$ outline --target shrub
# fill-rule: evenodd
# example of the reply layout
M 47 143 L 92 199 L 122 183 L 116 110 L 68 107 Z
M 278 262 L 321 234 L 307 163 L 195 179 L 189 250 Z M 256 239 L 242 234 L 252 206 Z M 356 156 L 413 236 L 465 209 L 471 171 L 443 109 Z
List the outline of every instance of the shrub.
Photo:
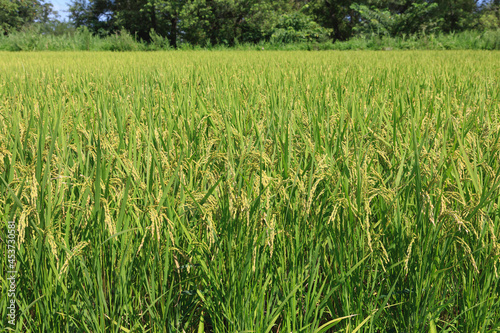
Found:
M 277 25 L 271 36 L 271 43 L 285 44 L 307 42 L 324 42 L 328 40 L 331 30 L 322 27 L 308 16 L 299 12 L 291 14 L 285 14 L 281 16 Z

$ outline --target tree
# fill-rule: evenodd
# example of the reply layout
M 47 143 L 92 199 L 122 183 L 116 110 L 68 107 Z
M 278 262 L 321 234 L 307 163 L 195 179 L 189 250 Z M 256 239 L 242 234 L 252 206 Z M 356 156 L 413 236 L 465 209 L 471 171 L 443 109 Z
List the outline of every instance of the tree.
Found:
M 49 22 L 58 13 L 53 10 L 53 5 L 42 0 L 0 0 L 0 28 L 4 33 L 21 28 L 21 27 L 38 22 L 45 23 Z
M 271 42 L 284 43 L 309 42 L 324 42 L 328 40 L 330 31 L 322 27 L 317 23 L 312 20 L 312 18 L 299 11 L 297 11 L 290 14 L 283 14 L 280 18 L 278 23 L 271 37 Z
M 91 32 L 102 35 L 116 31 L 115 23 L 116 19 L 115 15 L 114 0 L 71 0 L 69 7 L 69 17 L 76 27 L 87 27 Z
M 183 8 L 188 2 L 187 0 L 146 0 L 148 1 L 141 6 L 141 8 L 136 9 L 141 11 L 142 15 L 142 19 L 145 26 L 149 31 L 148 35 L 143 38 L 143 32 L 138 33 L 140 37 L 146 40 L 150 40 L 152 36 L 156 36 L 167 37 L 171 46 L 177 47 L 179 36 L 179 28 L 180 14 Z M 132 29 L 130 33 L 136 33 L 136 30 Z M 128 29 L 128 24 L 123 26 Z
M 257 42 L 264 39 L 269 39 L 279 19 L 280 15 L 291 11 L 292 7 L 292 2 L 288 1 L 250 0 L 194 0 L 185 5 L 181 13 L 181 29 L 183 32 L 183 38 L 190 43 L 199 45 L 212 44 L 210 45 L 220 44 L 233 45 L 236 41 L 241 42 Z
M 359 19 L 359 14 L 349 6 L 353 5 L 353 0 L 313 0 L 308 5 L 308 10 L 312 15 L 314 20 L 324 27 L 332 30 L 333 32 L 332 36 L 334 40 L 346 40 L 351 37 L 353 33 L 353 29 L 356 25 Z
M 324 40 L 325 34 L 334 40 L 347 40 L 357 33 L 374 32 L 384 33 L 392 36 L 432 31 L 443 31 L 448 32 L 468 29 L 481 25 L 495 25 L 492 14 L 497 15 L 498 11 L 490 10 L 490 14 L 479 17 L 478 0 L 228 0 L 73 0 L 70 9 L 70 17 L 76 26 L 86 26 L 94 33 L 107 34 L 124 29 L 142 39 L 148 41 L 154 38 L 168 38 L 170 46 L 177 47 L 180 42 L 203 46 L 221 44 L 232 45 L 238 42 L 251 42 L 255 43 L 265 40 L 303 40 L 307 39 Z M 4 12 L 11 12 L 15 10 L 8 0 L 0 0 L 5 8 Z M 298 30 L 293 26 L 300 21 L 305 24 Z M 500 0 L 491 0 L 495 4 Z M 296 22 L 290 25 L 290 20 Z
M 420 3 L 412 3 L 408 8 L 400 7 L 391 11 L 387 8 L 383 9 L 378 9 L 374 7 L 370 8 L 368 6 L 355 4 L 350 7 L 360 15 L 360 21 L 354 30 L 361 33 L 369 33 L 384 34 L 394 36 L 407 34 L 424 33 L 437 28 L 438 21 L 435 14 L 437 7 L 437 3 L 430 4 L 426 2 Z
M 148 9 L 148 0 L 126 0 L 124 1 L 119 1 L 115 2 L 114 12 L 115 20 L 116 18 L 115 25 L 118 28 L 124 28 L 133 34 L 144 40 L 149 39 L 149 32 L 153 26 L 152 21 L 152 17 L 154 17 L 155 13 L 151 13 Z
M 435 0 L 429 2 L 437 4 L 437 15 L 440 19 L 440 30 L 446 33 L 465 30 L 477 27 L 478 23 L 479 5 L 479 0 Z
M 489 30 L 493 30 L 500 29 L 500 0 L 494 0 L 483 3 L 480 9 L 480 17 L 479 21 L 481 29 Z
M 0 32 L 9 32 L 13 28 L 17 27 L 22 22 L 20 17 L 17 15 L 18 3 L 8 0 L 0 0 Z

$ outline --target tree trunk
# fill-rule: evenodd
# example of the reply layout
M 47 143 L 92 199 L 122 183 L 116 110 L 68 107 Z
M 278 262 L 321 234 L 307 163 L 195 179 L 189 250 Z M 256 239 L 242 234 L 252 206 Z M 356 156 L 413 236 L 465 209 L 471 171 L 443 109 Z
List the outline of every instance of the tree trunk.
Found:
M 170 44 L 172 47 L 177 48 L 177 13 L 174 13 L 171 19 L 171 32 L 169 38 L 170 36 Z
M 152 4 L 151 19 L 151 21 L 152 27 L 155 32 L 157 32 L 156 12 L 155 2 L 153 0 Z

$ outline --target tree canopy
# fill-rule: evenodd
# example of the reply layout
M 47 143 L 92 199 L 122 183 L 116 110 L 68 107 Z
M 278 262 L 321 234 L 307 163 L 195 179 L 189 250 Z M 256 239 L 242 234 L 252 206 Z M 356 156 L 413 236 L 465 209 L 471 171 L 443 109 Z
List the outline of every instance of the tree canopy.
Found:
M 174 47 L 182 43 L 204 46 L 224 44 L 229 46 L 238 43 L 257 43 L 261 41 L 274 41 L 279 43 L 312 42 L 346 40 L 358 34 L 379 34 L 393 36 L 439 32 L 449 33 L 473 29 L 498 29 L 500 25 L 500 0 L 481 1 L 477 0 L 289 0 L 69 0 L 69 18 L 75 28 L 84 27 L 94 34 L 104 36 L 126 30 L 139 39 L 146 41 L 161 37 Z M 38 22 L 47 22 L 54 18 L 52 4 L 39 0 L 0 0 L 0 27 L 4 33 Z
M 19 29 L 22 27 L 36 22 L 47 23 L 52 19 L 57 18 L 57 12 L 53 11 L 53 5 L 43 0 L 0 0 L 0 31 L 7 33 L 13 30 Z

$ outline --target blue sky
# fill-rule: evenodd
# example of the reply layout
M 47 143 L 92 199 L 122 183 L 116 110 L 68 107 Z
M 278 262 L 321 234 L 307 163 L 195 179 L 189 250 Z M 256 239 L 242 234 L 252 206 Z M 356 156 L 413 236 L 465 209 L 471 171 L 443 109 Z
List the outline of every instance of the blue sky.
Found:
M 46 2 L 52 3 L 53 5 L 53 9 L 57 11 L 60 16 L 60 20 L 67 20 L 68 18 L 68 13 L 66 12 L 68 9 L 67 1 L 68 2 L 71 0 L 49 0 Z

